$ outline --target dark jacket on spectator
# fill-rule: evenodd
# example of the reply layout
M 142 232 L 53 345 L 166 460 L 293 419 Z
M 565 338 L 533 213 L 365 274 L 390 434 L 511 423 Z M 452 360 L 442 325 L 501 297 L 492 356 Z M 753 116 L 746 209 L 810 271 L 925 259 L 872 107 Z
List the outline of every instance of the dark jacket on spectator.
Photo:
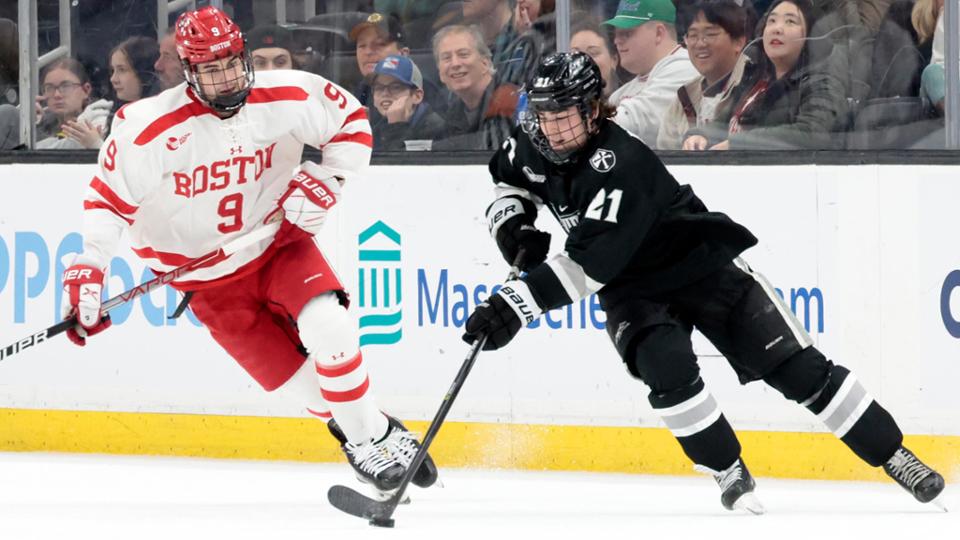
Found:
M 415 140 L 435 140 L 443 138 L 447 131 L 445 121 L 425 102 L 421 102 L 408 122 L 389 123 L 384 121 L 373 127 L 374 151 L 386 151 L 406 150 L 404 141 Z
M 444 115 L 449 137 L 433 144 L 433 150 L 495 150 L 508 138 L 513 127 L 513 116 L 516 110 L 518 87 L 508 84 L 498 86 L 492 80 L 484 92 L 480 105 L 474 110 L 468 110 L 464 102 L 454 95 L 453 100 Z
M 846 128 L 847 114 L 842 82 L 829 70 L 829 61 L 809 65 L 802 56 L 795 69 L 776 81 L 766 69 L 755 69 L 744 77 L 737 89 L 737 99 L 731 101 L 731 106 L 718 111 L 714 122 L 704 128 L 690 130 L 687 136 L 698 134 L 706 136 L 711 146 L 728 139 L 731 149 L 793 149 L 802 148 L 817 149 L 841 147 L 839 132 Z M 769 86 L 753 103 L 744 108 L 739 118 L 740 132 L 728 133 L 730 120 L 748 99 L 751 90 L 763 78 L 768 78 Z
M 503 51 L 501 61 L 495 65 L 497 84 L 508 83 L 521 86 L 529 80 L 546 51 L 554 51 L 556 46 L 555 13 L 550 13 L 535 20 L 530 29 L 516 36 Z
M 911 14 L 914 4 L 913 0 L 899 0 L 891 5 L 878 33 L 872 61 L 871 86 L 870 98 L 911 97 L 919 96 L 922 70 L 929 63 L 932 55 L 932 40 L 922 45 L 918 45 L 918 36 L 911 20 Z

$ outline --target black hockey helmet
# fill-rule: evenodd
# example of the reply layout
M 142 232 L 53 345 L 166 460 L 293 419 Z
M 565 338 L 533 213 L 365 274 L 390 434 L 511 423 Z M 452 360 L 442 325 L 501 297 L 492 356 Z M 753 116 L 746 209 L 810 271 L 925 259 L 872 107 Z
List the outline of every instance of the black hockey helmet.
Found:
M 541 60 L 534 74 L 525 86 L 527 97 L 527 109 L 521 113 L 521 126 L 542 155 L 555 164 L 564 164 L 572 161 L 576 154 L 586 144 L 586 138 L 577 148 L 561 151 L 555 150 L 541 128 L 539 113 L 547 111 L 558 112 L 576 105 L 585 126 L 593 115 L 593 110 L 602 100 L 603 81 L 600 69 L 590 56 L 581 52 L 557 52 L 549 55 Z M 594 121 L 587 137 L 598 129 L 598 122 Z

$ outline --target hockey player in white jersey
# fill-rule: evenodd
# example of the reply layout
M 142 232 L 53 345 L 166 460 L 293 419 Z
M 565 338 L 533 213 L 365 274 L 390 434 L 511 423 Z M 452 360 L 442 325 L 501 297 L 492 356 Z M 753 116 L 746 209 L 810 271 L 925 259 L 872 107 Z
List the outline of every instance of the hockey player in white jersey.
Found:
M 365 110 L 354 96 L 320 76 L 292 70 L 253 73 L 239 27 L 219 9 L 207 7 L 182 14 L 176 24 L 176 45 L 187 81 L 158 95 L 132 103 L 119 110 L 98 158 L 100 172 L 93 177 L 84 199 L 83 249 L 63 277 L 69 300 L 65 316 L 78 316 L 78 323 L 67 335 L 78 345 L 111 325 L 99 312 L 104 274 L 124 229 L 128 230 L 133 250 L 156 273 L 166 272 L 261 226 L 282 212 L 283 222 L 276 236 L 244 251 L 212 262 L 173 287 L 191 294 L 191 308 L 216 341 L 267 391 L 295 396 L 314 415 L 327 421 L 360 479 L 387 493 L 397 487 L 419 444 L 398 420 L 381 412 L 375 403 L 360 348 L 356 323 L 346 311 L 348 300 L 344 288 L 313 239 L 340 196 L 341 184 L 359 175 L 368 165 L 373 141 Z M 421 487 L 431 486 L 438 474 L 429 457 L 412 480 Z M 323 150 L 322 165 L 300 160 L 304 144 Z

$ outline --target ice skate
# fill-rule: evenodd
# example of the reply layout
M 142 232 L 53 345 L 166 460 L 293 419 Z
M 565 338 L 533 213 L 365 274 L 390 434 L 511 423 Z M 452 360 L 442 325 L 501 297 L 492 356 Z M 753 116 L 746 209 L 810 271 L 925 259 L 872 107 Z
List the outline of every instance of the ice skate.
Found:
M 714 477 L 721 489 L 721 503 L 727 510 L 743 510 L 756 515 L 764 514 L 765 509 L 754 493 L 755 481 L 742 460 L 738 458 L 734 464 L 722 471 L 716 471 L 701 465 L 695 465 L 695 470 L 710 474 Z
M 934 505 L 946 511 L 946 507 L 940 502 L 935 500 L 945 487 L 945 483 L 942 476 L 919 460 L 911 451 L 901 446 L 883 466 L 884 471 L 901 486 L 908 491 L 921 503 L 933 502 Z
M 404 473 L 405 467 L 402 462 L 387 450 L 390 431 L 379 441 L 373 441 L 361 444 L 354 444 L 348 441 L 346 437 L 335 421 L 331 419 L 328 423 L 328 428 L 333 436 L 340 442 L 342 449 L 360 481 L 371 485 L 380 493 L 388 494 L 398 488 Z
M 408 431 L 399 420 L 391 416 L 387 415 L 389 422 L 389 428 L 385 440 L 387 449 L 405 468 L 409 466 L 420 447 L 416 435 Z M 430 487 L 438 481 L 438 471 L 432 459 L 428 454 L 417 470 L 412 479 L 412 483 L 422 488 Z

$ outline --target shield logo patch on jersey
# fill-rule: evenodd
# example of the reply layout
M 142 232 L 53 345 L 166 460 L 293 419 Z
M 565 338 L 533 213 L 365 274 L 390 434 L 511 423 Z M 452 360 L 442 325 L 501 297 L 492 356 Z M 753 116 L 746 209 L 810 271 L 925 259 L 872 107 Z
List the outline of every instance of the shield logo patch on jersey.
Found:
M 614 152 L 610 150 L 599 148 L 589 160 L 590 165 L 598 172 L 604 173 L 610 171 L 615 166 L 616 160 Z

